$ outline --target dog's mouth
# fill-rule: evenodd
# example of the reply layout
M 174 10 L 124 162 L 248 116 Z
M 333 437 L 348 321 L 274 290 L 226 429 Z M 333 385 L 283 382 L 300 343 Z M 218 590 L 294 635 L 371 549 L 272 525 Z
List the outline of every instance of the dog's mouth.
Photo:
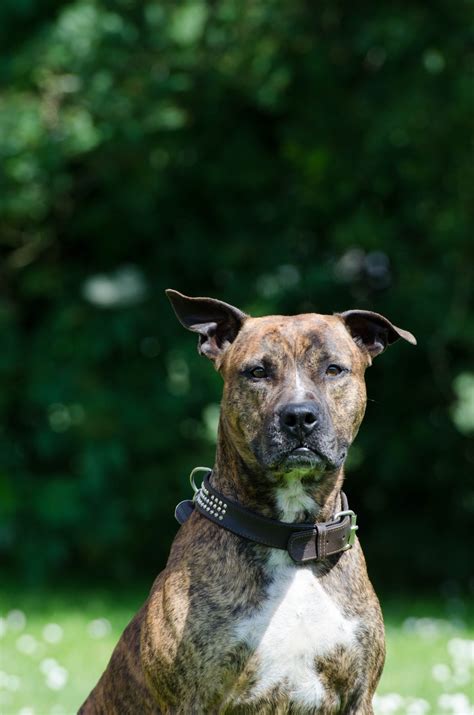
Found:
M 326 469 L 327 461 L 325 457 L 318 452 L 306 446 L 300 446 L 287 453 L 281 461 L 279 465 L 282 471 L 288 472 L 293 470 L 310 471 L 316 473 L 321 473 Z

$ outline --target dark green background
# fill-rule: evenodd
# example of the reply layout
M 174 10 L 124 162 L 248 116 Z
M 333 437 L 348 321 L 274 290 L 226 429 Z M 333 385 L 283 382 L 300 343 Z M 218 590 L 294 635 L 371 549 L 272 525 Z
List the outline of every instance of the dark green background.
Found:
M 348 465 L 347 493 L 360 517 L 360 533 L 374 581 L 379 588 L 452 589 L 469 580 L 474 505 L 473 242 L 474 7 L 471 2 L 356 3 L 291 0 L 224 0 L 214 3 L 3 0 L 0 10 L 0 90 L 1 380 L 0 551 L 8 572 L 28 582 L 109 579 L 119 582 L 152 577 L 162 566 L 176 528 L 172 513 L 177 500 L 189 494 L 186 475 L 195 464 L 213 465 L 214 429 L 221 386 L 209 363 L 196 354 L 196 339 L 178 326 L 162 290 L 171 286 L 188 294 L 218 296 L 253 314 L 338 311 L 354 307 L 374 309 L 417 335 L 419 347 L 397 343 L 368 371 L 368 412 Z

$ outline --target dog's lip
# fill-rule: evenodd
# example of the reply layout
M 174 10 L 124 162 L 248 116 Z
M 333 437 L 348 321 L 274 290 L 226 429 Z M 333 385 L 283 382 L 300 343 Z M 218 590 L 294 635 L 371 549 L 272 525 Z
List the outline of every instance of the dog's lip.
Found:
M 297 471 L 302 473 L 306 472 L 314 477 L 317 474 L 321 475 L 327 468 L 328 460 L 321 454 L 317 451 L 309 447 L 301 445 L 287 451 L 280 457 L 279 461 L 274 463 L 273 469 L 278 473 L 283 475 L 289 472 Z
M 322 466 L 327 463 L 327 459 L 319 452 L 306 446 L 299 446 L 288 452 L 285 459 L 291 462 L 296 461 L 309 464 Z
M 298 456 L 305 456 L 314 455 L 318 457 L 322 457 L 316 451 L 305 446 L 301 446 L 294 449 L 290 452 L 290 454 Z

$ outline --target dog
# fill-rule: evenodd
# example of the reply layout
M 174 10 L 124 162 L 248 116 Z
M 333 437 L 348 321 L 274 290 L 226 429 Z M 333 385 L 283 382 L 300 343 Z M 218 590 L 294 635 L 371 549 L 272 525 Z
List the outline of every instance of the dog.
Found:
M 331 315 L 313 314 L 253 318 L 225 302 L 210 298 L 192 298 L 170 289 L 166 292 L 181 324 L 199 336 L 198 351 L 212 361 L 224 382 L 215 464 L 192 500 L 180 504 L 176 514 L 182 524 L 172 545 L 167 566 L 155 580 L 148 599 L 125 630 L 100 681 L 79 711 L 80 715 L 124 715 L 209 713 L 256 714 L 304 713 L 369 715 L 373 713 L 372 699 L 383 668 L 385 654 L 383 621 L 379 603 L 368 577 L 364 557 L 355 533 L 355 518 L 341 489 L 346 455 L 363 419 L 366 403 L 364 372 L 376 355 L 400 338 L 416 345 L 415 337 L 377 313 L 358 309 Z

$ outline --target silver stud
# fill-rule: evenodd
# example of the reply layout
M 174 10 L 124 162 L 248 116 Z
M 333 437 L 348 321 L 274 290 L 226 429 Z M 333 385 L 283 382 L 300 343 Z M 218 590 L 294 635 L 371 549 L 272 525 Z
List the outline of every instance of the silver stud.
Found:
M 223 520 L 223 516 L 221 515 L 217 518 L 222 521 Z

